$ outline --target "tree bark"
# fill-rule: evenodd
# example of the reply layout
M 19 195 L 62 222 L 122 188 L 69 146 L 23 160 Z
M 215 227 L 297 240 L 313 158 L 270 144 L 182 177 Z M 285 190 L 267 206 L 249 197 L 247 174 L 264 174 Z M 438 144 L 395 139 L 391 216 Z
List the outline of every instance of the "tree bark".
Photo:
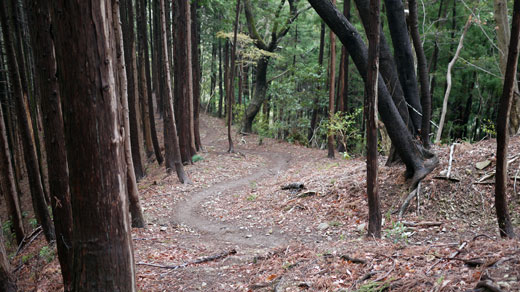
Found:
M 190 10 L 189 3 L 185 0 L 175 2 L 175 21 L 174 36 L 175 40 L 174 53 L 175 60 L 174 71 L 174 96 L 175 106 L 174 106 L 179 142 L 180 151 L 183 164 L 191 163 L 192 156 L 196 153 L 193 136 L 193 103 L 192 76 L 191 53 L 191 31 Z
M 335 90 L 335 71 L 336 55 L 335 34 L 331 29 L 329 33 L 330 45 L 330 57 L 329 64 L 330 68 L 329 73 L 329 107 L 328 111 L 329 121 L 332 121 L 334 114 Z M 327 136 L 328 158 L 334 158 L 334 135 L 329 132 Z M 336 6 L 336 1 L 332 0 L 332 5 Z
M 11 272 L 9 262 L 5 248 L 4 243 L 3 232 L 4 231 L 0 230 L 0 290 L 6 292 L 16 292 L 18 291 L 15 280 Z
M 200 123 L 199 119 L 200 113 L 201 85 L 201 72 L 200 45 L 200 24 L 198 14 L 200 4 L 198 0 L 194 0 L 191 4 L 191 18 L 192 22 L 191 31 L 192 36 L 191 39 L 192 51 L 193 85 L 193 117 L 195 152 L 202 150 L 202 144 L 200 134 Z
M 117 77 L 116 83 L 117 87 L 116 93 L 120 98 L 120 102 L 122 106 L 123 118 L 123 125 L 124 129 L 131 129 L 130 121 L 129 98 L 129 89 L 133 88 L 128 85 L 127 78 L 130 72 L 126 69 L 126 57 L 124 54 L 124 41 L 122 28 L 119 22 L 114 22 L 114 34 L 116 46 L 117 57 L 115 69 L 117 70 L 115 73 Z M 124 143 L 124 151 L 127 171 L 126 175 L 129 206 L 131 217 L 132 227 L 143 228 L 145 224 L 144 218 L 139 200 L 139 193 L 137 185 L 137 179 L 135 175 L 133 160 L 133 155 L 131 137 L 132 133 L 127 130 L 123 133 Z M 113 19 L 119 19 L 119 14 L 116 8 L 113 11 Z M 121 10 L 123 10 L 123 6 L 121 6 Z M 117 3 L 124 3 L 122 2 L 114 2 Z
M 219 38 L 218 43 L 218 47 L 219 67 L 219 93 L 218 112 L 218 117 L 222 119 L 223 111 L 223 74 L 222 69 L 223 65 L 222 64 L 222 48 L 221 41 Z
M 266 97 L 267 87 L 267 70 L 269 58 L 270 57 L 264 56 L 257 61 L 255 78 L 255 88 L 254 95 L 250 101 L 249 105 L 246 109 L 242 128 L 243 132 L 250 133 L 252 132 L 252 127 L 253 121 L 260 109 Z
M 369 42 L 368 55 L 367 77 L 365 84 L 365 111 L 367 135 L 367 193 L 369 209 L 369 213 L 368 236 L 372 236 L 376 238 L 381 238 L 381 215 L 378 188 L 378 170 L 377 147 L 377 117 L 376 102 L 378 98 L 379 55 L 380 29 L 380 0 L 370 0 L 370 7 L 371 15 L 370 28 L 367 33 Z
M 451 74 L 452 69 L 458 58 L 463 45 L 464 38 L 467 31 L 471 23 L 472 16 L 470 15 L 463 30 L 460 38 L 459 43 L 454 56 L 448 65 L 446 81 L 447 85 L 443 101 L 443 106 L 442 108 L 440 121 L 435 140 L 436 144 L 440 143 L 442 133 L 445 120 L 446 113 L 447 111 L 448 101 L 451 90 L 452 85 Z
M 162 44 L 161 48 L 162 54 L 165 60 L 162 64 L 166 79 L 164 83 L 167 95 L 163 97 L 164 103 L 164 132 L 165 154 L 165 163 L 168 174 L 175 168 L 178 177 L 181 183 L 191 183 L 191 181 L 184 171 L 179 144 L 179 139 L 177 133 L 177 128 L 175 122 L 175 113 L 173 109 L 172 96 L 171 81 L 168 54 L 168 49 L 166 33 L 166 20 L 164 8 L 164 0 L 160 0 L 161 29 L 162 33 Z M 183 4 L 187 5 L 186 0 L 182 0 Z
M 346 48 L 342 45 L 340 66 L 339 81 L 338 108 L 339 111 L 343 112 L 347 112 L 348 106 L 348 96 L 349 74 L 349 56 Z M 350 0 L 344 0 L 343 15 L 350 21 L 350 7 L 351 5 Z M 342 147 L 342 144 L 340 143 L 339 147 Z M 346 150 L 340 151 L 342 152 Z
M 155 124 L 155 114 L 153 102 L 152 85 L 150 66 L 151 66 L 148 45 L 148 33 L 146 17 L 146 10 L 147 0 L 137 0 L 142 3 L 139 11 L 141 22 L 138 22 L 138 27 L 141 36 L 140 41 L 142 49 L 144 52 L 143 56 L 145 60 L 145 75 L 144 77 L 146 80 L 147 110 L 150 127 L 150 132 L 154 151 L 158 164 L 161 165 L 164 160 L 161 151 L 159 143 L 157 136 L 157 132 Z M 154 77 L 157 73 L 154 73 Z M 157 89 L 157 95 L 159 92 Z
M 36 71 L 41 97 L 40 102 L 43 115 L 43 122 L 48 171 L 49 175 L 49 186 L 51 195 L 51 203 L 57 242 L 57 249 L 65 291 L 71 291 L 73 250 L 71 250 L 73 225 L 71 201 L 69 186 L 69 172 L 65 141 L 64 126 L 57 72 L 54 48 L 51 32 L 50 2 L 45 0 L 28 1 L 29 23 L 31 30 L 32 47 L 39 49 L 34 51 Z
M 240 0 L 237 0 L 236 9 L 236 15 L 235 19 L 234 28 L 233 45 L 231 55 L 231 64 L 229 80 L 228 99 L 228 116 L 227 123 L 228 145 L 229 145 L 228 149 L 228 153 L 234 153 L 234 147 L 232 138 L 231 129 L 233 114 L 233 110 L 232 106 L 234 101 L 234 86 L 235 68 L 237 40 L 238 27 L 239 23 L 240 9 Z
M 67 151 L 69 162 L 70 189 L 73 214 L 73 241 L 72 245 L 74 249 L 72 291 L 136 291 L 135 270 L 130 229 L 126 179 L 127 167 L 124 148 L 125 140 L 124 116 L 117 84 L 117 55 L 114 25 L 121 20 L 112 18 L 119 10 L 116 1 L 81 1 L 53 0 L 52 18 L 54 30 L 57 63 L 60 74 L 59 82 L 63 105 Z
M 508 56 L 502 95 L 500 100 L 498 117 L 497 118 L 497 138 L 496 173 L 495 196 L 495 205 L 499 228 L 501 237 L 515 238 L 515 234 L 508 210 L 507 195 L 507 185 L 508 179 L 507 165 L 508 145 L 509 135 L 508 126 L 514 89 L 515 77 L 517 71 L 519 50 L 518 47 L 520 35 L 520 0 L 514 0 L 512 28 L 508 52 Z
M 319 105 L 319 94 L 314 97 L 311 116 L 310 127 L 307 140 L 311 143 L 317 125 L 318 119 L 318 115 L 320 110 Z M 325 36 L 325 24 L 322 20 L 321 24 L 320 35 L 320 43 L 319 47 L 318 60 L 319 67 L 321 70 L 323 63 L 324 56 Z M 318 83 L 317 89 L 320 90 L 320 86 Z
M 139 180 L 145 175 L 142 164 L 140 145 L 140 138 L 138 109 L 136 111 L 136 97 L 138 93 L 137 67 L 136 58 L 136 46 L 134 28 L 134 17 L 132 1 L 130 0 L 120 0 L 120 6 L 122 25 L 125 64 L 127 79 L 128 106 L 129 116 L 129 131 L 131 146 L 131 150 L 134 169 L 136 179 Z
M 427 64 L 419 32 L 418 23 L 418 19 L 417 4 L 416 0 L 409 0 L 410 24 L 411 35 L 417 58 L 417 64 L 419 75 L 419 79 L 421 86 L 421 105 L 422 109 L 421 130 L 420 132 L 423 145 L 426 149 L 430 147 L 430 125 L 431 103 L 431 98 L 429 88 L 430 88 Z
M 423 149 L 420 145 L 416 144 L 394 104 L 382 77 L 379 77 L 378 88 L 378 107 L 380 115 L 388 131 L 389 135 L 399 154 L 406 166 L 407 170 L 405 175 L 410 181 L 411 186 L 414 187 L 429 173 L 437 166 L 438 160 L 434 154 Z M 307 0 L 320 16 L 335 33 L 346 47 L 350 54 L 357 68 L 364 80 L 367 78 L 367 49 L 358 32 L 346 18 L 328 1 L 312 0 Z
M 507 0 L 494 0 L 494 16 L 496 24 L 496 32 L 498 41 L 500 66 L 500 70 L 503 76 L 505 75 L 508 52 L 508 45 L 510 38 L 510 33 L 511 35 L 508 19 L 508 15 Z M 509 124 L 509 135 L 516 134 L 520 127 L 520 95 L 517 82 L 515 81 L 514 84 L 514 91 Z M 515 79 L 517 79 L 515 75 Z
M 44 193 L 34 145 L 31 133 L 31 129 L 25 108 L 26 91 L 23 90 L 19 73 L 18 64 L 12 40 L 12 31 L 7 16 L 7 3 L 4 2 L 0 8 L 0 18 L 4 39 L 9 67 L 10 79 L 12 83 L 16 109 L 19 126 L 20 134 L 22 141 L 27 172 L 34 211 L 37 219 L 41 225 L 45 236 L 48 242 L 55 240 L 55 233 L 47 206 Z
M 8 211 L 16 237 L 17 244 L 19 244 L 23 241 L 25 234 L 18 196 L 15 185 L 13 169 L 11 163 L 11 159 L 9 151 L 9 147 L 7 139 L 7 135 L 2 108 L 0 106 L 0 186 L 6 202 Z

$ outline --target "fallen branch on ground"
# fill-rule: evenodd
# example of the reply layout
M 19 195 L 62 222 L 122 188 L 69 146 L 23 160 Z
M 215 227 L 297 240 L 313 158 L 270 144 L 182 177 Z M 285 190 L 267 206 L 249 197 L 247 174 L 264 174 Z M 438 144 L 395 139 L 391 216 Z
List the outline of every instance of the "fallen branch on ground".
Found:
M 466 247 L 467 243 L 467 241 L 464 241 L 459 247 L 457 250 L 458 251 L 453 252 L 448 258 L 442 258 L 437 260 L 427 271 L 428 274 L 436 265 L 438 265 L 443 259 L 451 260 L 458 256 L 461 251 Z
M 230 255 L 236 254 L 236 250 L 232 248 L 232 250 L 222 253 L 207 257 L 200 258 L 196 260 L 190 262 L 186 262 L 182 264 L 178 265 L 162 265 L 150 263 L 140 262 L 136 264 L 138 265 L 142 265 L 160 268 L 176 270 L 176 269 L 183 268 L 187 266 L 192 265 L 213 261 L 226 257 Z
M 344 260 L 349 261 L 353 263 L 364 264 L 366 264 L 367 261 L 366 260 L 357 258 L 351 257 L 347 255 L 341 255 L 340 258 Z
M 419 200 L 420 189 L 421 183 L 419 182 L 416 189 L 411 192 L 406 198 L 399 210 L 399 218 L 403 218 L 402 217 L 409 205 L 412 199 L 417 196 L 417 200 Z
M 491 280 L 484 280 L 479 282 L 478 282 L 474 291 L 487 291 L 498 292 L 502 292 L 504 291 L 497 286 L 493 284 Z M 482 289 L 484 290 L 479 290 Z
M 437 227 L 442 226 L 443 222 L 436 222 L 428 221 L 416 222 L 418 223 L 412 222 L 403 221 L 401 222 L 404 226 L 409 227 L 424 227 L 422 228 Z
M 32 243 L 43 231 L 41 226 L 38 226 L 30 235 L 25 237 L 19 245 L 16 253 L 15 256 L 19 255 L 23 250 L 24 249 Z

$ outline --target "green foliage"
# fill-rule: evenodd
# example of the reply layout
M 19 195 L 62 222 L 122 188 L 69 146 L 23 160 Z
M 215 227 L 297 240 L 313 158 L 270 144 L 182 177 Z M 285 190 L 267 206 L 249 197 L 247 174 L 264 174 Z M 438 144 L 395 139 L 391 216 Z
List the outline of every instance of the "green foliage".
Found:
M 359 292 L 380 292 L 385 291 L 388 289 L 389 285 L 389 283 L 383 282 L 369 282 L 365 284 L 361 286 L 360 286 L 358 290 L 355 291 Z
M 54 258 L 55 257 L 55 253 L 53 249 L 51 247 L 47 246 L 43 246 L 40 250 L 39 254 L 40 258 L 44 259 L 47 263 L 51 262 Z
M 233 107 L 233 124 L 240 125 L 245 115 L 245 111 L 246 107 L 244 104 L 234 104 Z
M 22 258 L 22 263 L 24 264 L 26 263 L 34 257 L 34 255 L 32 254 L 26 254 L 28 255 L 23 255 Z
M 13 224 L 11 220 L 6 220 L 2 225 L 2 231 L 4 236 L 5 242 L 6 247 L 9 248 L 12 240 L 13 240 L 14 236 L 14 235 L 12 232 Z
M 248 199 L 246 200 L 251 201 L 255 201 L 257 199 L 258 195 L 254 194 L 252 194 L 246 198 Z
M 496 134 L 495 123 L 488 119 L 486 119 L 482 121 L 483 123 L 482 127 L 483 131 L 486 135 L 486 137 L 491 138 L 497 137 L 496 136 Z
M 389 239 L 393 240 L 394 243 L 397 243 L 403 241 L 406 243 L 408 240 L 408 236 L 410 235 L 406 230 L 406 226 L 401 222 L 393 222 L 392 225 L 391 229 L 389 229 L 385 230 L 385 237 Z
M 29 224 L 34 230 L 38 225 L 38 223 L 36 218 L 32 218 L 29 220 Z
M 192 162 L 195 163 L 199 161 L 201 161 L 205 159 L 201 156 L 197 154 L 196 154 L 192 156 Z
M 334 116 L 329 120 L 325 123 L 324 127 L 326 127 L 327 135 L 335 135 L 341 144 L 342 143 L 346 151 L 342 154 L 343 158 L 347 159 L 351 157 L 346 149 L 349 149 L 349 146 L 353 145 L 355 150 L 359 152 L 363 145 L 362 133 L 360 129 L 358 120 L 362 115 L 362 108 L 358 108 L 353 113 L 349 114 L 341 112 L 336 112 Z

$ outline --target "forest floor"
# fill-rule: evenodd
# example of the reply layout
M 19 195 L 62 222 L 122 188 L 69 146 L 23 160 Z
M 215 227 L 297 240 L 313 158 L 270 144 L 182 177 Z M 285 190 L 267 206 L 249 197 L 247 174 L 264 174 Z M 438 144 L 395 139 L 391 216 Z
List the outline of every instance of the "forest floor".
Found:
M 475 288 L 479 282 L 494 285 L 502 291 L 520 291 L 520 242 L 516 240 L 503 240 L 498 237 L 493 200 L 493 181 L 495 140 L 487 140 L 475 144 L 459 143 L 453 147 L 450 179 L 444 179 L 449 166 L 450 146 L 435 147 L 441 165 L 421 183 L 419 201 L 414 199 L 400 220 L 398 210 L 409 191 L 403 177 L 404 166 L 385 167 L 385 157 L 380 157 L 379 187 L 384 221 L 382 240 L 367 237 L 367 219 L 368 207 L 365 192 L 366 169 L 364 157 L 346 160 L 341 158 L 327 159 L 325 151 L 312 149 L 251 135 L 234 137 L 236 152 L 228 155 L 224 121 L 203 115 L 201 123 L 201 137 L 206 150 L 199 154 L 203 159 L 185 168 L 194 183 L 190 185 L 180 184 L 175 174 L 167 176 L 163 167 L 153 163 L 147 163 L 147 176 L 138 183 L 147 227 L 132 231 L 135 254 L 137 284 L 140 291 L 464 291 Z M 61 291 L 62 287 L 57 257 L 40 236 L 11 261 L 21 291 Z M 513 221 L 517 231 L 520 226 L 520 183 L 513 178 L 520 177 L 520 137 L 512 137 L 510 151 L 510 198 Z M 289 183 L 303 183 L 303 189 L 281 190 Z

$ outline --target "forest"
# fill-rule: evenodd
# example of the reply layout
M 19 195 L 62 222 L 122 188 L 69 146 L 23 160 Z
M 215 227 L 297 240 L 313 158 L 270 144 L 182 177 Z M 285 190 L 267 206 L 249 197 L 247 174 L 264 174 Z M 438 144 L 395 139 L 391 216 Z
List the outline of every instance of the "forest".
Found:
M 517 79 L 520 32 L 520 0 L 229 0 L 2 0 L 0 6 L 0 194 L 0 291 L 491 291 L 520 291 L 520 190 L 520 84 Z

